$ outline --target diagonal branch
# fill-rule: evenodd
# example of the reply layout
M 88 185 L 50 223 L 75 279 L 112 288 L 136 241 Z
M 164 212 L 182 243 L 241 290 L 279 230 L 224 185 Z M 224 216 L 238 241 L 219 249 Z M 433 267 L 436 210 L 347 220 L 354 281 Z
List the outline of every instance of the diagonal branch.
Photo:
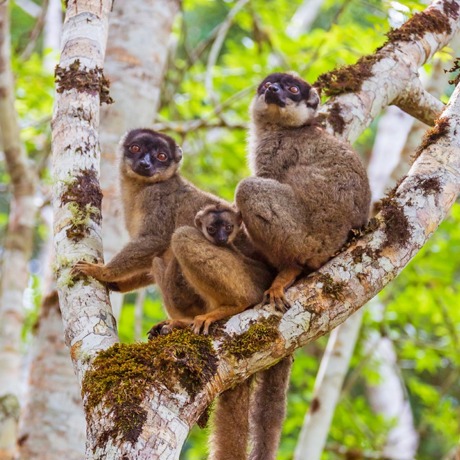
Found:
M 315 84 L 327 95 L 333 96 L 320 111 L 325 115 L 327 130 L 342 138 L 354 142 L 361 133 L 384 108 L 405 93 L 407 87 L 412 86 L 414 81 L 418 79 L 418 69 L 451 40 L 460 27 L 459 14 L 460 4 L 459 0 L 436 0 L 424 11 L 415 15 L 400 28 L 390 32 L 388 42 L 373 54 L 360 58 L 356 64 L 340 68 L 320 76 Z

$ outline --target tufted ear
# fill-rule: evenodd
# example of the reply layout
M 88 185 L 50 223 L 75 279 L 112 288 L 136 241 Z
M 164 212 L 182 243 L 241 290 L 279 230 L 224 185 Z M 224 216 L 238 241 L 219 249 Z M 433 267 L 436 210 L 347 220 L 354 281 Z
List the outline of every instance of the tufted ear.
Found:
M 315 88 L 311 87 L 310 89 L 308 98 L 306 102 L 307 107 L 309 107 L 315 110 L 317 109 L 319 104 L 320 100 L 317 90 Z
M 176 143 L 174 153 L 174 159 L 177 163 L 181 161 L 183 154 L 182 148 L 178 145 Z

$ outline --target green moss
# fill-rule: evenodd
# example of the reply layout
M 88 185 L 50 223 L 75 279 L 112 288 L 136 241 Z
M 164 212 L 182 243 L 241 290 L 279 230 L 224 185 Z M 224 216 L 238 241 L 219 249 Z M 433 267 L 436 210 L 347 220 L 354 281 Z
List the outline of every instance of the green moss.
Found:
M 337 300 L 341 300 L 343 297 L 343 291 L 346 285 L 346 283 L 342 281 L 338 282 L 334 281 L 330 274 L 318 274 L 318 281 L 323 284 L 322 291 L 324 294 Z
M 68 208 L 72 216 L 70 222 L 70 227 L 66 231 L 67 237 L 75 241 L 78 241 L 85 237 L 88 233 L 88 226 L 91 219 L 93 219 L 97 221 L 100 220 L 100 210 L 94 206 L 86 204 L 83 208 L 74 202 L 70 202 Z
M 108 350 L 103 351 L 95 358 L 91 370 L 86 373 L 82 385 L 82 394 L 86 396 L 86 405 L 88 414 L 101 404 L 108 411 L 113 415 L 113 425 L 97 435 L 99 443 L 105 443 L 110 438 L 136 443 L 148 414 L 141 405 L 146 394 L 155 386 L 164 385 L 172 392 L 182 387 L 193 398 L 213 376 L 217 369 L 217 359 L 209 337 L 195 334 L 188 330 L 181 329 L 164 336 L 159 336 L 146 343 L 128 344 L 116 344 Z
M 232 337 L 229 341 L 224 342 L 222 346 L 222 350 L 235 356 L 239 359 L 244 358 L 248 358 L 257 352 L 264 351 L 270 348 L 280 335 L 276 327 L 279 322 L 279 318 L 274 316 L 251 325 L 247 331 L 240 335 Z

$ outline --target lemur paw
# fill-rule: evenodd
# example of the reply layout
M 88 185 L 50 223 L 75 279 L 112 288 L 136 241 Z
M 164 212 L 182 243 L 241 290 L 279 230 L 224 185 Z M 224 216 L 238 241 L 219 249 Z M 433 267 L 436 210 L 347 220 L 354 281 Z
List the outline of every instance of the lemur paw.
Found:
M 74 265 L 72 269 L 71 274 L 75 276 L 75 275 L 82 274 L 87 276 L 91 276 L 99 280 L 101 280 L 104 264 L 96 264 L 85 261 L 79 261 Z
M 155 325 L 147 332 L 148 340 L 152 340 L 156 337 L 162 335 L 166 335 L 170 333 L 175 329 L 183 329 L 189 327 L 190 323 L 188 321 L 172 320 L 165 320 Z
M 284 293 L 284 289 L 281 285 L 280 287 L 276 286 L 271 286 L 264 294 L 264 303 L 268 303 L 278 311 L 284 313 L 292 306 L 286 298 Z
M 208 335 L 210 326 L 213 322 L 211 319 L 207 318 L 207 315 L 196 315 L 192 323 L 192 329 L 195 334 L 200 334 L 202 331 L 203 335 Z

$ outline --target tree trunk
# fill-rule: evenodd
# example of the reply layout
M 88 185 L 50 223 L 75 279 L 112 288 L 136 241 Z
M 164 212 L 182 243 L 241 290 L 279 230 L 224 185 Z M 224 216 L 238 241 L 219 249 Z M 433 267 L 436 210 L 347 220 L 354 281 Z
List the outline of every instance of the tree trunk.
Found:
M 111 16 L 105 71 L 107 77 L 111 83 L 111 95 L 114 100 L 113 104 L 101 108 L 101 185 L 104 197 L 102 210 L 104 218 L 103 235 L 105 260 L 110 260 L 120 249 L 123 243 L 127 241 L 127 234 L 120 222 L 122 218 L 121 200 L 118 188 L 118 144 L 120 135 L 133 128 L 150 126 L 154 120 L 159 103 L 160 90 L 167 61 L 168 44 L 173 23 L 179 8 L 179 2 L 175 0 L 145 0 L 133 2 L 115 2 Z M 119 317 L 123 295 L 112 293 L 112 305 L 115 317 Z
M 20 139 L 20 132 L 14 105 L 15 98 L 13 77 L 10 62 L 9 2 L 5 1 L 0 4 L 0 128 L 7 169 L 10 179 L 12 194 L 6 239 L 3 250 L 2 273 L 0 288 L 0 453 L 0 459 L 11 459 L 15 450 L 19 409 L 20 369 L 22 356 L 20 351 L 23 320 L 23 294 L 28 282 L 28 262 L 31 254 L 36 211 L 34 197 L 36 178 L 29 164 Z
M 68 351 L 64 341 L 62 321 L 52 267 L 55 259 L 52 241 L 52 210 L 47 206 L 41 213 L 48 226 L 50 239 L 43 251 L 43 264 L 44 268 L 43 285 L 44 294 L 41 306 L 39 319 L 34 329 L 34 339 L 30 348 L 31 352 L 27 394 L 20 415 L 18 446 L 20 460 L 80 460 L 84 457 L 85 447 L 85 423 L 82 400 Z

